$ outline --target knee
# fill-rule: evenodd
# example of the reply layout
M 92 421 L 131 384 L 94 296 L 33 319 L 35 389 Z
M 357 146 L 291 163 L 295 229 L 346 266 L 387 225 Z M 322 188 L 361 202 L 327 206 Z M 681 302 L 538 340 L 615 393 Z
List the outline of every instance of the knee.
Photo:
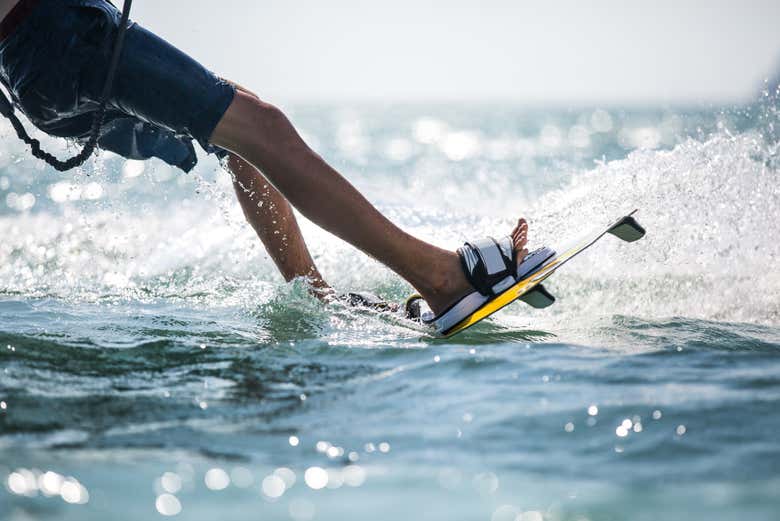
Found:
M 212 136 L 212 143 L 234 151 L 245 152 L 248 147 L 263 152 L 268 152 L 291 144 L 295 141 L 297 134 L 285 114 L 277 107 L 258 98 L 251 93 L 242 90 L 238 90 L 233 102 Z
M 291 126 L 288 119 L 281 109 L 269 103 L 263 101 L 256 97 L 251 100 L 251 115 L 253 123 L 256 126 L 277 133 L 286 129 Z

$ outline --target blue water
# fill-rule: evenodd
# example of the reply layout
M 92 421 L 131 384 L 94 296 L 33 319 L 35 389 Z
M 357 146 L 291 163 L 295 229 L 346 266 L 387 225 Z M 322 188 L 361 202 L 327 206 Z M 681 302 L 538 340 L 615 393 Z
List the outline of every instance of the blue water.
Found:
M 229 177 L 207 158 L 188 176 L 159 163 L 136 164 L 105 153 L 75 174 L 57 175 L 29 159 L 6 125 L 0 152 L 0 430 L 0 519 L 82 520 L 179 518 L 196 520 L 315 519 L 550 521 L 777 519 L 780 508 L 780 247 L 777 109 L 765 102 L 745 107 L 535 108 L 488 105 L 286 106 L 308 142 L 402 227 L 438 245 L 456 248 L 465 238 L 505 232 L 520 214 L 530 219 L 532 246 L 556 242 L 636 208 L 649 235 L 631 246 L 607 238 L 545 284 L 559 301 L 545 311 L 514 305 L 455 339 L 440 341 L 392 319 L 315 301 L 300 284 L 284 284 L 232 198 Z M 390 271 L 304 221 L 303 230 L 325 277 L 341 290 L 367 290 L 400 301 L 411 289 Z M 46 141 L 64 155 L 63 142 Z

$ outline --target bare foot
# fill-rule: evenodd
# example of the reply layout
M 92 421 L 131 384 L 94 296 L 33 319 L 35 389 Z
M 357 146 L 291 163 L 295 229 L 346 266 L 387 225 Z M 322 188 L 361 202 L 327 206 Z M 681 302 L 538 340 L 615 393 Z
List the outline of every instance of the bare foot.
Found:
M 520 218 L 516 226 L 510 235 L 513 241 L 514 249 L 517 253 L 516 260 L 518 266 L 529 252 L 525 247 L 527 243 L 528 227 L 527 221 L 523 218 Z
M 454 252 L 446 259 L 446 265 L 437 267 L 442 275 L 436 286 L 426 291 L 420 291 L 421 295 L 428 304 L 433 312 L 438 315 L 467 295 L 475 291 L 466 278 L 458 255 Z M 528 225 L 526 219 L 520 218 L 510 234 L 516 254 L 516 262 L 519 264 L 529 252 L 526 248 L 528 231 Z
M 324 302 L 327 302 L 332 296 L 336 295 L 336 291 L 327 283 L 316 268 L 311 269 L 309 274 L 303 277 L 308 286 L 308 290 L 311 295 Z

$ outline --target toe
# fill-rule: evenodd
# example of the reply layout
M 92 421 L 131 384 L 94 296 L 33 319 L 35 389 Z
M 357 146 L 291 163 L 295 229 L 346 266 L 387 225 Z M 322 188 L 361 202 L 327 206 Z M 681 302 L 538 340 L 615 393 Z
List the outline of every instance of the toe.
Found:
M 512 233 L 512 238 L 515 248 L 519 250 L 523 248 L 527 242 L 527 238 L 528 228 L 527 222 L 521 218 Z
M 527 230 L 527 222 L 523 218 L 519 219 L 515 227 L 512 231 L 512 237 L 515 237 L 519 235 L 523 230 Z

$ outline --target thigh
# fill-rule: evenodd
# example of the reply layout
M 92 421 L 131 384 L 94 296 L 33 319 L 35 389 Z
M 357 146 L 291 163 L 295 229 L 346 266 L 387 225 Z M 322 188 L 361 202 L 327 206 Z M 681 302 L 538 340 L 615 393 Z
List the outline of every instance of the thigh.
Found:
M 214 129 L 233 99 L 235 88 L 212 73 L 195 60 L 166 41 L 135 23 L 128 29 L 111 99 L 114 108 L 145 121 L 198 140 L 208 151 L 208 141 Z

